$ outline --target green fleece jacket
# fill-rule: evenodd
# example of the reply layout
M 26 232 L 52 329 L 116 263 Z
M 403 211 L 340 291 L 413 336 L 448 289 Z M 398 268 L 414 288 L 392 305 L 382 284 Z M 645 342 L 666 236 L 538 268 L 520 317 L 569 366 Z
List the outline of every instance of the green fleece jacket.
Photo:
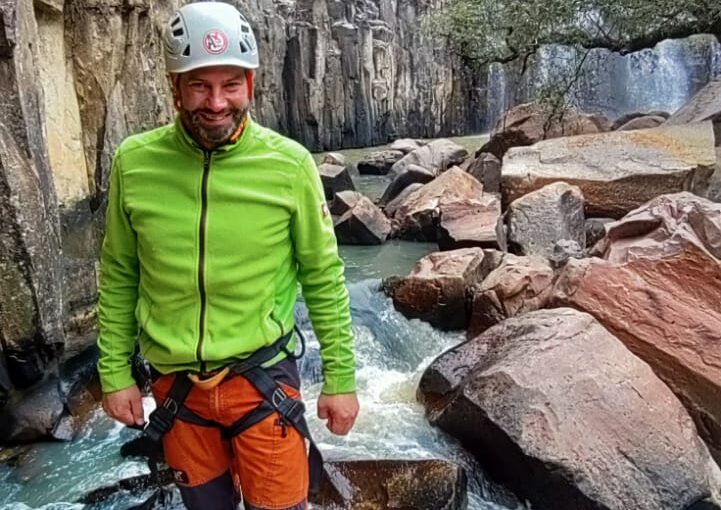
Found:
M 355 365 L 348 295 L 331 220 L 326 208 L 321 183 L 311 155 L 301 145 L 249 120 L 238 141 L 208 152 L 199 147 L 176 118 L 176 123 L 127 138 L 116 151 L 111 173 L 105 235 L 101 256 L 99 304 L 99 371 L 103 392 L 113 392 L 133 385 L 130 361 L 137 340 L 142 355 L 162 374 L 182 370 L 213 370 L 270 344 L 293 329 L 293 313 L 299 282 L 320 345 L 325 380 L 322 392 L 329 394 L 355 392 Z

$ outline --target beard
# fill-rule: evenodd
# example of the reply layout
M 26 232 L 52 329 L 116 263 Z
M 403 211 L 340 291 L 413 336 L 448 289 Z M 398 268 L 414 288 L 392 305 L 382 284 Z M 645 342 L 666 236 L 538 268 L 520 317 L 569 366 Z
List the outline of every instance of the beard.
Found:
M 212 115 L 211 111 L 204 109 L 188 110 L 181 107 L 181 117 L 185 120 L 184 124 L 194 139 L 203 146 L 207 148 L 214 148 L 223 145 L 229 141 L 231 136 L 236 132 L 245 118 L 249 110 L 249 106 L 242 108 L 231 108 L 221 113 L 225 114 L 229 113 L 228 122 L 222 125 L 211 127 L 204 125 L 201 114 Z

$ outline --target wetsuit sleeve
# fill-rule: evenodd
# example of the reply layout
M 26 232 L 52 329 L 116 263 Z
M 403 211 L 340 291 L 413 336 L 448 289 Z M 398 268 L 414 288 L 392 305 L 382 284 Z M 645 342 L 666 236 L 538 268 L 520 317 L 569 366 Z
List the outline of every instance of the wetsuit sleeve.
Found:
M 100 278 L 98 312 L 99 328 L 98 346 L 100 353 L 98 368 L 102 388 L 105 393 L 119 390 L 132 386 L 135 382 L 132 376 L 130 359 L 133 353 L 137 334 L 137 326 L 135 311 L 138 298 L 139 267 L 136 248 L 136 235 L 131 225 L 129 216 L 124 206 L 122 176 L 119 153 L 117 153 L 113 161 L 106 214 L 106 227 L 100 261 Z
M 355 374 L 355 363 L 348 292 L 345 283 L 343 263 L 339 256 L 331 217 L 326 206 L 321 182 L 312 157 L 308 153 L 300 167 L 295 185 L 296 207 L 291 227 L 299 278 L 313 328 L 320 343 L 324 377 L 323 394 L 349 393 L 356 391 Z

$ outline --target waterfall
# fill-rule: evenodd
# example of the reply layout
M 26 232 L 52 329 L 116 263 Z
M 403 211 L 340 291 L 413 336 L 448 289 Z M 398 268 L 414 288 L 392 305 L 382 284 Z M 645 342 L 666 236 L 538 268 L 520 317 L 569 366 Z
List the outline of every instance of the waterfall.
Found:
M 671 113 L 679 108 L 711 79 L 721 75 L 721 45 L 712 35 L 697 35 L 684 39 L 666 40 L 651 48 L 625 55 L 621 55 L 604 49 L 593 49 L 587 53 L 568 46 L 546 45 L 539 50 L 524 76 L 517 80 L 516 91 L 497 90 L 498 86 L 506 88 L 506 74 L 512 70 L 508 65 L 502 72 L 490 65 L 488 72 L 488 123 L 496 119 L 500 108 L 506 108 L 508 102 L 499 98 L 512 96 L 515 104 L 535 99 L 541 90 L 559 80 L 559 76 L 573 74 L 585 56 L 581 74 L 569 93 L 570 102 L 584 111 L 603 114 L 612 119 L 631 112 L 665 111 Z

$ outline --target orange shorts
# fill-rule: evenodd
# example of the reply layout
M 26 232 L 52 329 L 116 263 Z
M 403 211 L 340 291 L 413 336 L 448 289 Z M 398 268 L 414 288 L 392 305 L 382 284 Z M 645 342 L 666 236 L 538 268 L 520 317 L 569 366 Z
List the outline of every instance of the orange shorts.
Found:
M 230 472 L 236 491 L 246 503 L 261 509 L 304 508 L 308 492 L 309 476 L 305 439 L 295 428 L 280 421 L 279 414 L 275 413 L 229 440 L 223 439 L 220 428 L 192 424 L 176 419 L 171 430 L 163 437 L 163 447 L 167 463 L 174 473 L 181 490 L 203 486 Z M 260 394 L 245 377 L 235 376 L 226 379 L 215 388 L 206 391 L 194 386 L 184 404 L 202 418 L 213 421 L 227 427 L 259 405 L 263 400 Z M 176 376 L 171 374 L 159 377 L 152 385 L 152 391 L 158 405 L 162 403 Z M 286 372 L 290 362 L 297 378 L 296 363 L 285 359 L 270 369 L 290 397 L 300 398 L 299 391 L 276 376 L 278 370 Z

